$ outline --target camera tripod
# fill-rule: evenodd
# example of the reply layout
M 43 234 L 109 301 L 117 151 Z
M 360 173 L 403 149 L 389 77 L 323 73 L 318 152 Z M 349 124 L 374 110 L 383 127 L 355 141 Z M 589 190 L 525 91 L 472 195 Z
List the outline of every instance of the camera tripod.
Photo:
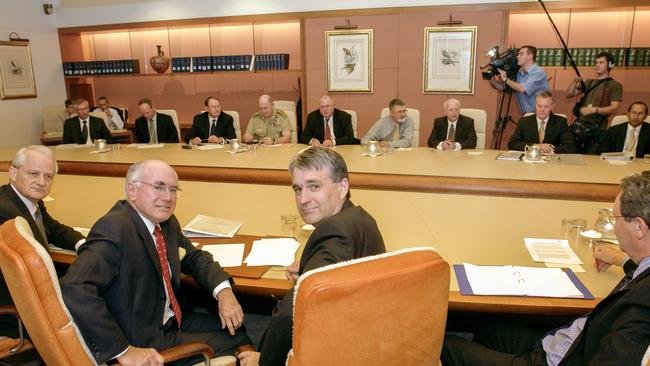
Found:
M 506 87 L 507 88 L 500 92 L 500 97 L 498 114 L 498 118 L 495 122 L 494 128 L 492 132 L 492 149 L 496 150 L 500 149 L 501 144 L 504 131 L 506 127 L 508 122 L 510 122 L 516 125 L 516 124 L 509 114 L 509 110 L 512 98 L 513 89 Z M 504 104 L 506 105 L 504 114 Z

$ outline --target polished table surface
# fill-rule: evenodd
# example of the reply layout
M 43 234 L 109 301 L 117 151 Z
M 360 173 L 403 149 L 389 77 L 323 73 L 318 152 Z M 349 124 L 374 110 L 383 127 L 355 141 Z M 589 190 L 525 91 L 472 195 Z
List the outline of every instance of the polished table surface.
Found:
M 601 202 L 595 202 L 457 194 L 387 191 L 357 189 L 352 186 L 352 201 L 362 206 L 377 220 L 388 250 L 417 246 L 432 246 L 451 264 L 466 262 L 476 264 L 542 266 L 532 261 L 524 246 L 523 237 L 558 238 L 560 233 L 560 225 L 562 217 L 584 217 L 592 227 L 599 208 L 612 206 Z M 187 224 L 197 213 L 244 221 L 239 233 L 251 235 L 281 235 L 280 215 L 297 213 L 290 186 L 181 181 L 183 191 L 178 200 L 176 215 L 182 224 Z M 124 197 L 124 178 L 69 175 L 57 175 L 51 194 L 54 200 L 46 203 L 52 216 L 70 225 L 90 227 L 96 219 L 108 211 L 115 201 Z M 518 313 L 553 314 L 573 315 L 587 312 L 597 301 L 582 300 L 487 296 L 460 296 L 454 275 L 452 275 L 450 309 Z M 604 297 L 622 276 L 620 269 L 611 269 L 603 273 L 596 273 L 593 267 L 589 247 L 582 243 L 573 243 L 573 247 L 584 262 L 585 273 L 578 273 L 579 278 L 596 297 Z M 235 284 L 241 290 L 259 293 L 282 294 L 292 285 L 283 279 L 283 271 L 272 271 L 259 280 L 235 278 Z M 6 180 L 7 173 L 1 173 L 0 178 Z
M 618 189 L 617 185 L 622 177 L 650 167 L 639 160 L 625 165 L 613 165 L 601 160 L 596 156 L 584 156 L 585 165 L 540 164 L 530 164 L 520 161 L 496 161 L 496 156 L 502 151 L 488 150 L 469 150 L 449 152 L 426 148 L 415 148 L 405 151 L 396 150 L 377 157 L 364 156 L 362 146 L 339 146 L 334 149 L 341 153 L 350 168 L 352 187 L 369 189 L 437 193 L 456 193 L 478 195 L 543 198 L 611 202 L 615 196 Z M 286 170 L 291 157 L 307 146 L 298 144 L 289 146 L 269 147 L 259 147 L 256 151 L 233 154 L 228 153 L 226 148 L 213 150 L 181 149 L 179 144 L 167 144 L 163 147 L 155 149 L 139 149 L 122 145 L 120 149 L 98 154 L 92 153 L 90 148 L 68 149 L 53 149 L 60 164 L 60 173 L 73 174 L 123 177 L 129 164 L 149 158 L 164 159 L 178 170 L 181 180 L 287 185 L 289 180 Z M 10 160 L 16 149 L 0 149 L 0 161 Z

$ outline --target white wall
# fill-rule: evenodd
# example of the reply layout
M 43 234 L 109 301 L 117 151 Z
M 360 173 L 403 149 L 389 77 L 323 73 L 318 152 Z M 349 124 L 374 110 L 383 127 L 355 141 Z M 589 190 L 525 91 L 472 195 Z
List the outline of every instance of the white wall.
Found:
M 39 143 L 42 130 L 41 108 L 45 105 L 62 104 L 66 97 L 57 32 L 56 18 L 52 15 L 45 15 L 42 9 L 42 1 L 28 0 L 15 1 L 7 0 L 0 0 L 0 40 L 8 40 L 9 32 L 16 32 L 23 38 L 29 39 L 36 85 L 37 89 L 37 98 L 13 99 L 0 100 L 0 148 L 17 147 Z

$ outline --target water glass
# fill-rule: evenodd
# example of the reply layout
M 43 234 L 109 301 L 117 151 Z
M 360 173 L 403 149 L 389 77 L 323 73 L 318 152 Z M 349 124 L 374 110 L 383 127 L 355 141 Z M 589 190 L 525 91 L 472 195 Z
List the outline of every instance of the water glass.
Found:
M 586 219 L 582 218 L 562 218 L 562 234 L 564 238 L 568 240 L 570 244 L 577 243 L 580 238 L 580 233 L 585 230 L 586 226 Z

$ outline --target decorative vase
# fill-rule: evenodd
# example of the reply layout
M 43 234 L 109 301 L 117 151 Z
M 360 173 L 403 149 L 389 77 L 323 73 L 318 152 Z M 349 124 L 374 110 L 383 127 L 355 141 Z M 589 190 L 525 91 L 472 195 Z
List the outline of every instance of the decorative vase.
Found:
M 163 55 L 165 54 L 161 49 L 162 45 L 156 45 L 157 49 L 157 56 L 150 57 L 150 64 L 155 71 L 159 73 L 164 73 L 168 69 L 170 62 L 169 58 Z

